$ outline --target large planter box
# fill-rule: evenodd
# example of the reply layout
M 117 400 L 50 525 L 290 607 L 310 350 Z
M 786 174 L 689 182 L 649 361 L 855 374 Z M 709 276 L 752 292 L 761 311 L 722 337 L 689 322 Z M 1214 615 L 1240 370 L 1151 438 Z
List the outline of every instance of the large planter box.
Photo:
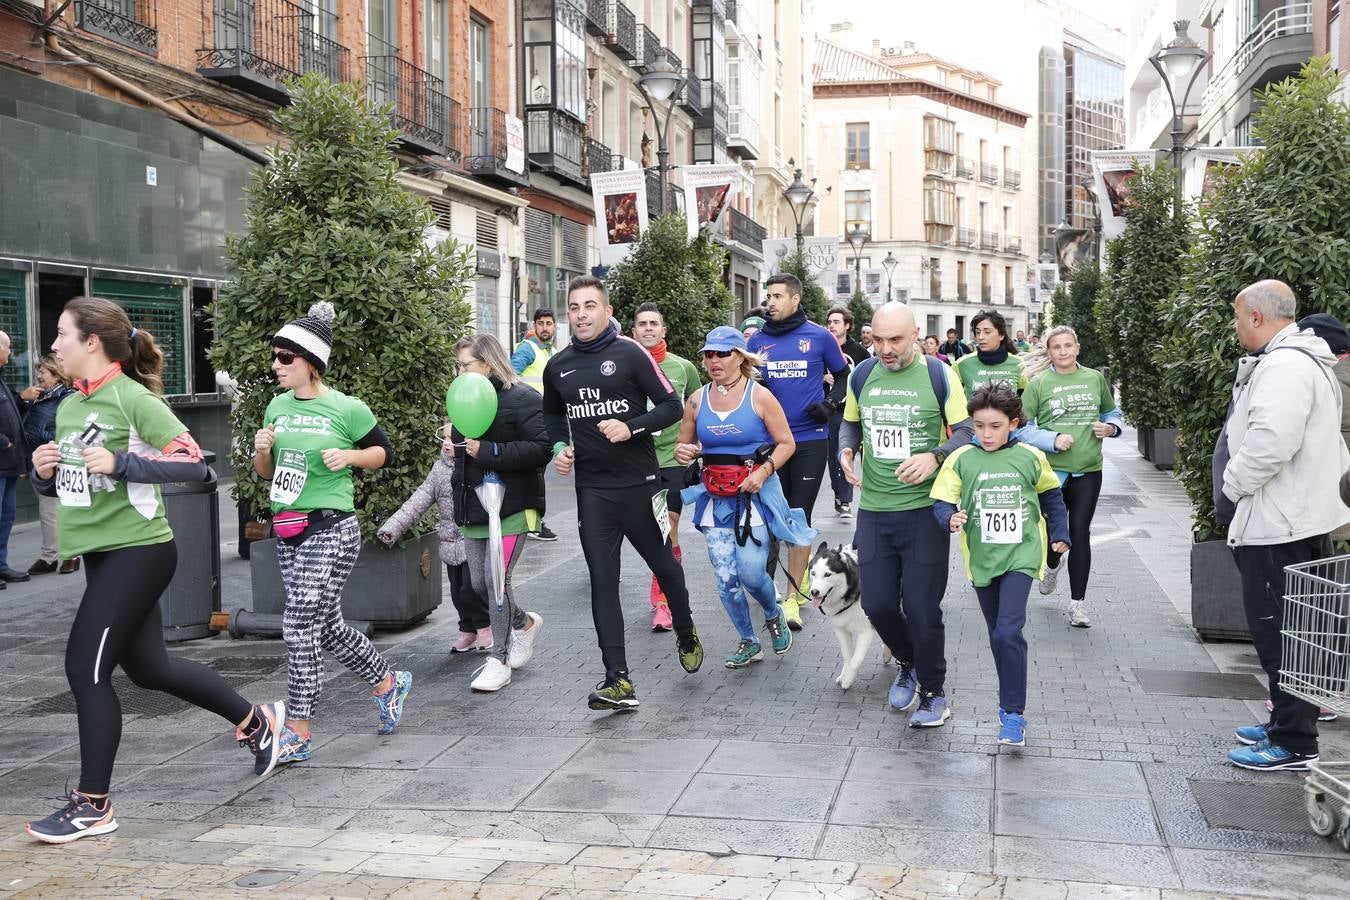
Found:
M 1192 625 L 1203 641 L 1250 641 L 1251 637 L 1245 614 L 1239 572 L 1231 550 L 1222 539 L 1193 543 L 1191 553 L 1191 607 Z
M 1136 429 L 1138 453 L 1146 460 L 1151 461 L 1153 456 L 1152 443 L 1152 438 L 1153 434 L 1152 429 L 1140 427 Z
M 356 565 L 344 589 L 342 607 L 344 617 L 351 620 L 370 622 L 377 629 L 404 629 L 420 622 L 441 604 L 441 569 L 437 536 L 433 531 L 412 542 L 391 548 L 376 544 L 363 543 Z M 277 558 L 276 538 L 251 543 L 249 560 L 252 580 L 253 611 L 257 613 L 283 614 L 285 599 Z
M 1159 470 L 1169 470 L 1175 467 L 1177 450 L 1176 443 L 1179 429 L 1171 428 L 1151 429 L 1150 444 L 1151 453 L 1148 458 Z

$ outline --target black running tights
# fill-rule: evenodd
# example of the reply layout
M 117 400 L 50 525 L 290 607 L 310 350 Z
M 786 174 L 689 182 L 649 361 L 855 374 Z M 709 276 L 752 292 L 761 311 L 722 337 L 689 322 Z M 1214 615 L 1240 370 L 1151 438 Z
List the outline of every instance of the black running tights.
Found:
M 231 688 L 217 672 L 197 663 L 168 656 L 164 642 L 159 599 L 174 574 L 177 558 L 175 543 L 168 542 L 84 554 L 87 585 L 70 633 L 66 654 L 66 673 L 76 703 L 81 753 L 80 792 L 88 794 L 107 794 L 121 734 L 121 707 L 110 680 L 113 669 L 120 667 L 137 686 L 163 691 L 215 713 L 237 725 L 249 716 L 253 707 Z
M 1085 600 L 1091 565 L 1090 529 L 1102 486 L 1102 471 L 1067 477 L 1062 489 L 1063 500 L 1067 508 L 1071 547 L 1068 557 L 1068 568 L 1071 592 L 1070 597 L 1074 600 Z M 1047 562 L 1051 565 L 1058 564 L 1061 555 L 1050 550 L 1047 554 Z

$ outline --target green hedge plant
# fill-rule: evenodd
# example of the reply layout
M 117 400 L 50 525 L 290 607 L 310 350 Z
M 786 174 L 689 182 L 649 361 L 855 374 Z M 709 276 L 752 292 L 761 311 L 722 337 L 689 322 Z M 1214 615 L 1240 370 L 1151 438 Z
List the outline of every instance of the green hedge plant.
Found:
M 1323 56 L 1306 63 L 1299 75 L 1269 87 L 1261 95 L 1251 134 L 1261 149 L 1218 180 L 1216 190 L 1199 206 L 1198 242 L 1186 257 L 1184 278 L 1174 304 L 1165 312 L 1160 357 L 1163 393 L 1170 398 L 1179 430 L 1177 469 L 1191 500 L 1197 539 L 1220 538 L 1224 532 L 1213 519 L 1211 455 L 1227 409 L 1236 362 L 1242 353 L 1232 327 L 1236 293 L 1255 281 L 1272 277 L 1290 284 L 1298 300 L 1298 316 L 1327 311 L 1344 320 L 1350 312 L 1346 291 L 1350 278 L 1350 108 L 1334 97 L 1340 79 Z
M 212 308 L 215 337 L 208 356 L 216 369 L 228 371 L 240 383 L 230 422 L 236 438 L 231 459 L 238 473 L 233 497 L 257 516 L 268 511 L 268 484 L 252 471 L 252 437 L 262 422 L 266 406 L 279 391 L 271 369 L 271 337 L 286 323 L 306 314 L 311 304 L 322 299 L 334 304 L 333 347 L 324 383 L 366 401 L 393 444 L 393 461 L 388 467 L 356 477 L 356 502 L 364 538 L 373 539 L 375 529 L 415 490 L 440 453 L 437 430 L 444 417 L 444 394 L 453 373 L 453 344 L 468 328 L 469 310 L 464 298 L 472 273 L 467 249 L 449 241 L 431 249 L 423 234 L 435 219 L 427 204 L 400 186 L 388 108 L 372 108 L 358 84 L 336 84 L 309 74 L 292 86 L 291 103 L 274 115 L 289 143 L 272 151 L 273 165 L 258 169 L 249 188 L 246 232 L 226 239 L 226 255 L 235 275 Z

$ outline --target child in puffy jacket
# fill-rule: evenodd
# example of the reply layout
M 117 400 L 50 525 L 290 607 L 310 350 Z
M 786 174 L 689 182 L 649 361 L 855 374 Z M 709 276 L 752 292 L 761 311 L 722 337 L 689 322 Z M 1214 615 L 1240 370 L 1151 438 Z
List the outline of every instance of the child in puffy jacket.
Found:
M 438 534 L 441 558 L 447 566 L 452 601 L 459 615 L 459 634 L 451 647 L 451 653 L 485 652 L 493 648 L 493 639 L 487 601 L 473 590 L 467 565 L 464 538 L 456 525 L 452 483 L 454 449 L 450 436 L 450 425 L 445 425 L 442 435 L 442 456 L 436 461 L 427 477 L 414 493 L 377 531 L 379 539 L 390 546 L 420 519 L 433 502 L 437 503 L 439 514 Z

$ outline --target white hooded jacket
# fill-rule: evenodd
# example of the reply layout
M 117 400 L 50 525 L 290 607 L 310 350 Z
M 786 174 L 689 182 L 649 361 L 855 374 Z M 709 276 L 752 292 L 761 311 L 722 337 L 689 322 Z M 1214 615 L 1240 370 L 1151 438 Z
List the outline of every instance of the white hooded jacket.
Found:
M 1350 510 L 1340 500 L 1338 489 L 1341 476 L 1350 466 L 1350 453 L 1340 435 L 1342 393 L 1331 368 L 1337 363 L 1324 340 L 1291 324 L 1273 336 L 1262 355 L 1241 358 L 1233 389 L 1233 407 L 1227 423 L 1227 442 L 1230 458 L 1223 472 L 1223 493 L 1238 506 L 1227 535 L 1229 546 L 1282 544 L 1325 534 L 1350 521 Z

